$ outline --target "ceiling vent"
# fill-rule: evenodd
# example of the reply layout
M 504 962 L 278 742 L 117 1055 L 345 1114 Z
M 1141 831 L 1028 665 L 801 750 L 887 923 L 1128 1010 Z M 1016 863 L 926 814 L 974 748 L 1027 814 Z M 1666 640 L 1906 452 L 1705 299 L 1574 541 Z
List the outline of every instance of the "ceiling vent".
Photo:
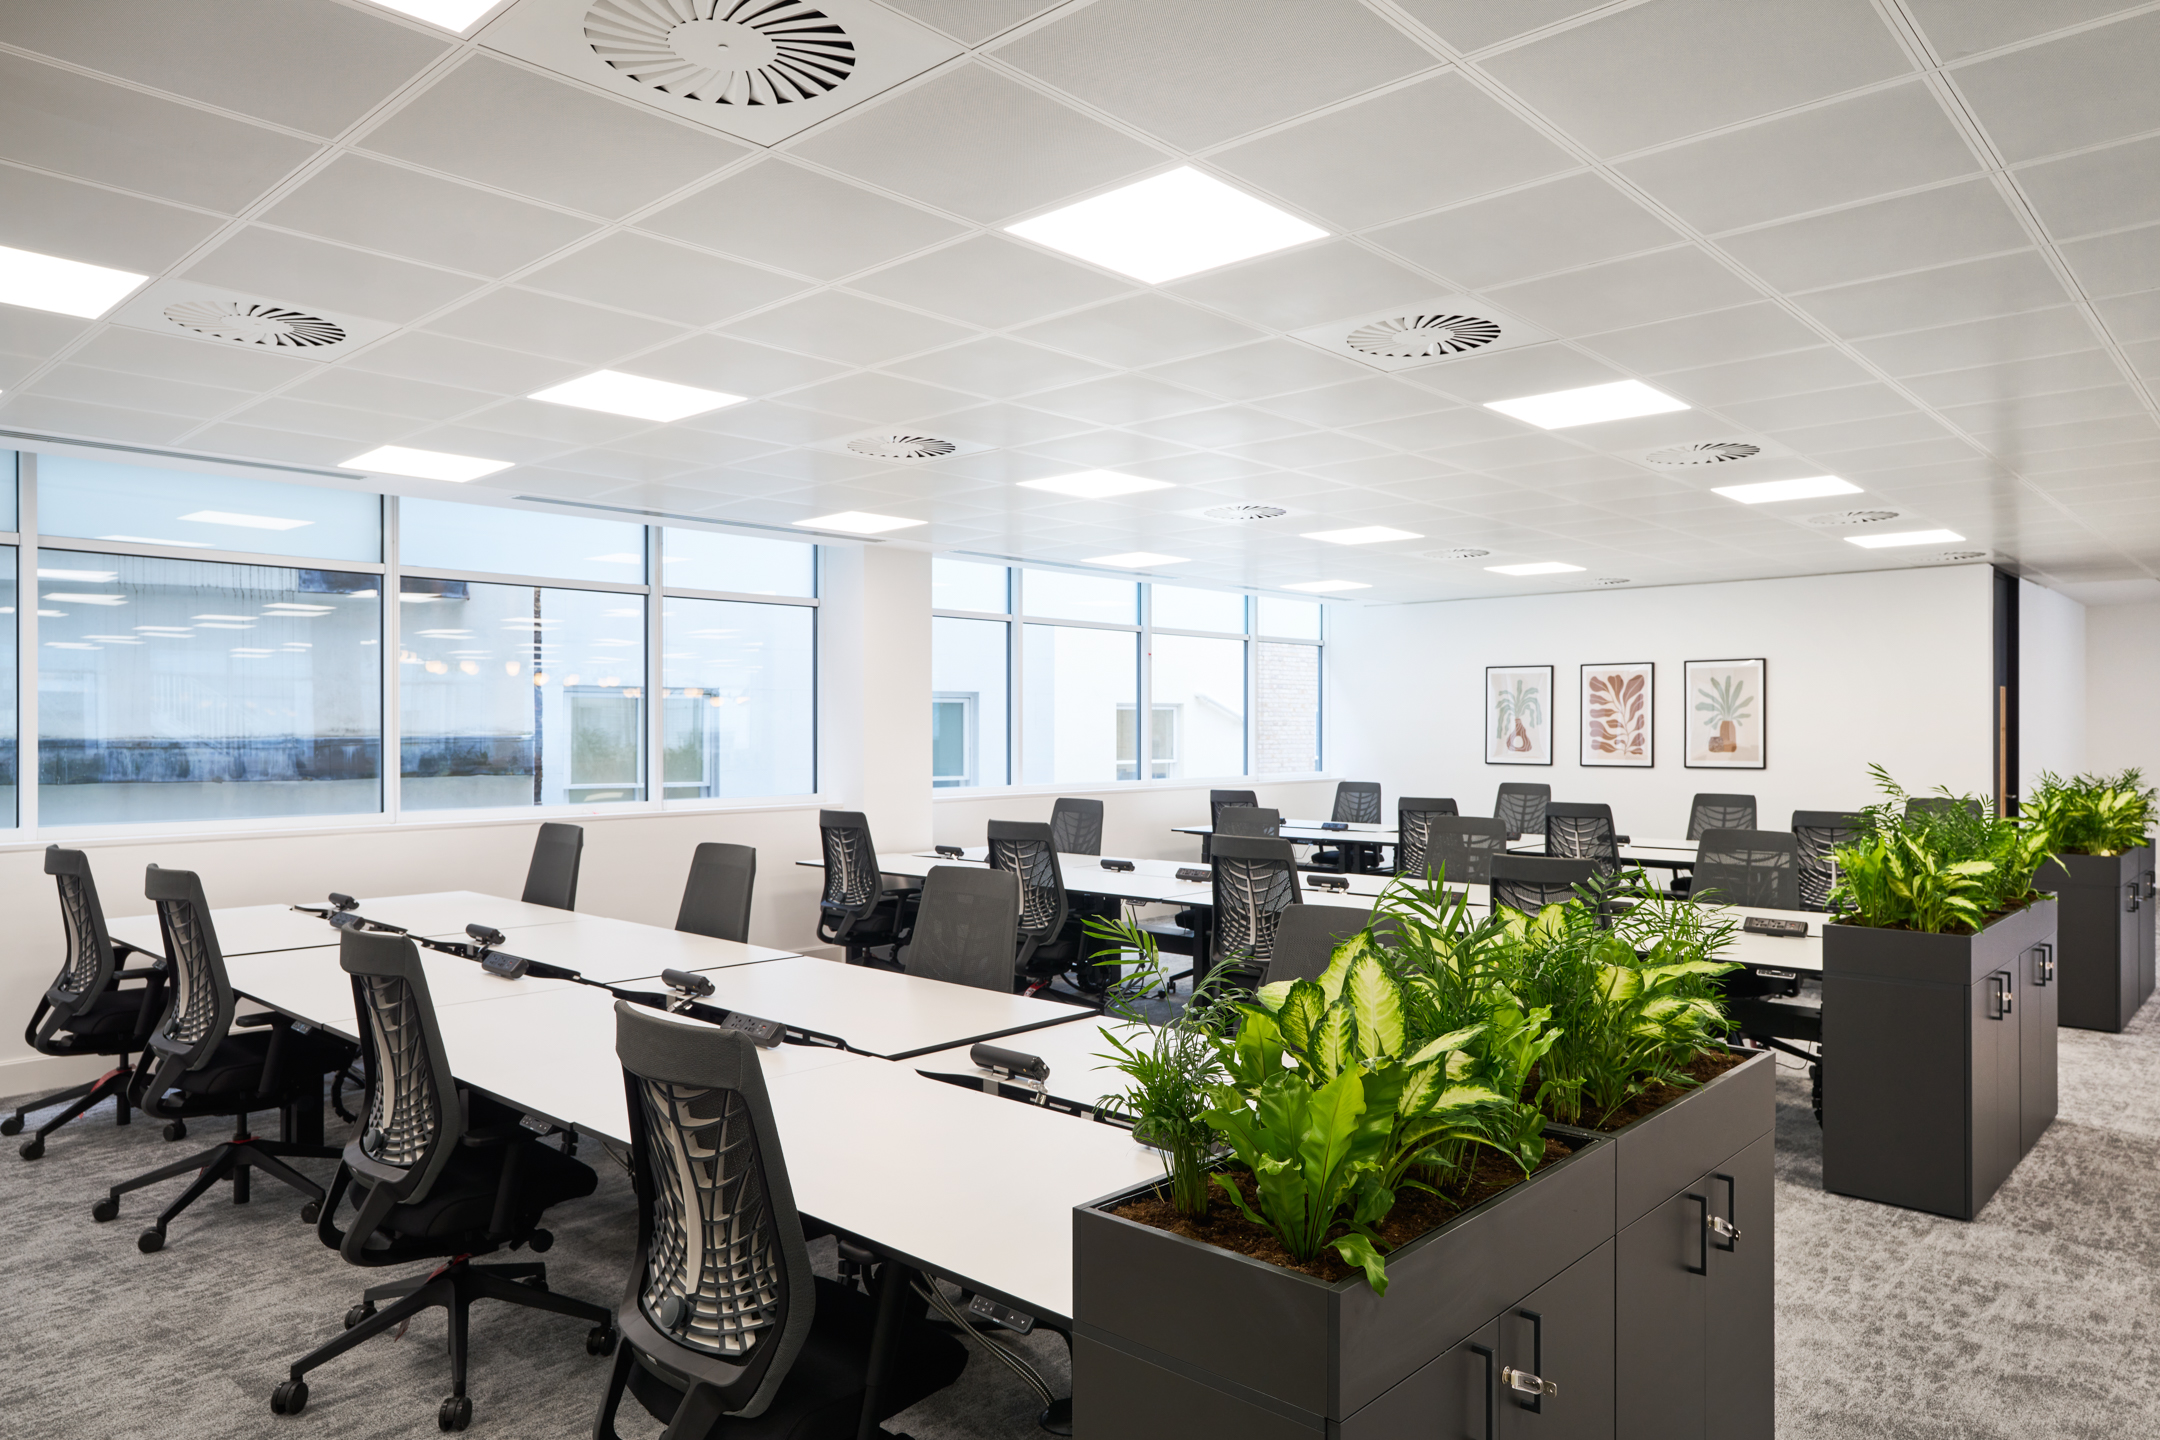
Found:
M 893 434 L 851 439 L 846 442 L 846 448 L 854 453 L 884 459 L 911 461 L 939 458 L 957 453 L 959 446 L 951 440 L 915 435 Z
M 1827 528 L 1871 524 L 1899 518 L 1900 513 L 1892 510 L 1849 510 L 1815 515 L 1806 517 L 1805 523 L 1811 526 Z
M 1289 512 L 1283 507 L 1260 504 L 1235 504 L 1209 508 L 1200 513 L 1206 518 L 1219 521 L 1233 522 L 1266 520 L 1285 516 Z
M 1423 553 L 1425 558 L 1444 561 L 1460 561 L 1484 558 L 1493 553 L 1486 549 L 1471 547 L 1461 547 Z
M 1633 583 L 1630 578 L 1620 577 L 1596 577 L 1593 582 L 1596 586 L 1605 587 L 1613 587 L 1627 585 Z
M 1541 342 L 1550 338 L 1546 333 L 1462 295 L 1443 295 L 1411 306 L 1399 306 L 1292 332 L 1294 338 L 1383 371 L 1406 370 L 1472 354 Z
M 1941 553 L 1934 558 L 1939 562 L 1954 563 L 1977 561 L 1989 558 L 1989 551 L 1954 550 Z
M 339 344 L 347 338 L 346 330 L 331 320 L 285 307 L 231 300 L 189 300 L 167 305 L 161 313 L 174 325 L 194 333 L 234 343 L 277 349 L 309 349 Z
M 479 44 L 753 143 L 769 146 L 894 87 L 961 53 L 956 44 L 873 0 L 519 0 L 478 33 Z
M 1749 459 L 1762 454 L 1762 446 L 1753 443 L 1740 441 L 1715 441 L 1667 447 L 1648 452 L 1642 457 L 1650 464 L 1669 467 L 1681 467 L 1720 464 Z

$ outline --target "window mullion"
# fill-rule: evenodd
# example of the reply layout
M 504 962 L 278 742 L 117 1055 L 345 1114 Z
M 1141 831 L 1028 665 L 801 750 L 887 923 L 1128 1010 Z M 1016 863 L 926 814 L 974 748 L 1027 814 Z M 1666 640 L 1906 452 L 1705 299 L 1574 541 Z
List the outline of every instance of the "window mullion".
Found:
M 646 706 L 644 773 L 647 809 L 661 809 L 665 801 L 664 719 L 664 598 L 662 593 L 663 541 L 661 526 L 645 526 L 645 575 L 646 661 L 644 683 Z
M 39 546 L 36 479 L 38 458 L 35 452 L 18 452 L 17 632 L 18 636 L 17 795 L 17 825 L 24 834 L 35 835 L 39 824 L 39 637 L 37 555 Z
M 381 727 L 381 807 L 390 824 L 397 824 L 401 815 L 403 717 L 401 707 L 401 656 L 403 652 L 401 586 L 399 559 L 398 497 L 393 494 L 382 495 L 382 556 L 384 564 L 379 601 L 382 613 L 378 638 L 382 676 L 380 690 L 383 715 Z

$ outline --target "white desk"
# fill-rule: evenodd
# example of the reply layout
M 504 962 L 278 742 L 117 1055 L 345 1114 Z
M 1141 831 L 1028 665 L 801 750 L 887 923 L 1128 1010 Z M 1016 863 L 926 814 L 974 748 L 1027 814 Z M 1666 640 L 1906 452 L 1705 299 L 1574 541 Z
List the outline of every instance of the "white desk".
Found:
M 1296 820 L 1285 818 L 1279 824 L 1279 838 L 1310 845 L 1333 845 L 1341 843 L 1371 844 L 1393 846 L 1399 843 L 1399 831 L 1395 826 L 1355 823 L 1349 823 L 1346 829 L 1324 829 L 1319 820 Z M 1213 825 L 1173 826 L 1173 833 L 1207 836 L 1215 833 Z
M 548 925 L 507 929 L 500 951 L 537 962 L 570 968 L 592 980 L 611 985 L 657 977 L 664 969 L 711 970 L 799 957 L 793 952 L 746 944 L 600 916 L 574 915 Z M 450 938 L 467 939 L 462 933 Z
M 1806 937 L 1785 937 L 1736 931 L 1731 945 L 1716 958 L 1759 968 L 1776 969 L 1815 975 L 1822 974 L 1823 925 L 1832 918 L 1826 913 L 1739 906 L 1719 907 L 1737 922 L 1753 916 L 1802 921 L 1809 927 Z
M 1133 872 L 1119 872 L 1103 869 L 1098 856 L 1060 853 L 1060 872 L 1068 892 L 1111 897 L 1136 903 L 1205 904 L 1211 889 L 1207 882 L 1179 881 L 1174 870 L 1191 862 L 1135 860 Z M 972 847 L 959 858 L 937 856 L 934 852 L 881 853 L 877 858 L 881 874 L 919 882 L 932 868 L 948 864 L 980 869 L 986 862 L 986 847 Z M 823 860 L 803 860 L 796 863 L 807 868 L 823 868 Z
M 462 937 L 465 924 L 478 923 L 505 930 L 556 924 L 577 918 L 576 913 L 465 890 L 361 900 L 357 914 L 420 934 Z M 211 921 L 226 957 L 315 946 L 337 946 L 339 932 L 323 918 L 291 909 L 287 904 L 211 908 Z M 108 921 L 110 937 L 162 955 L 163 941 L 155 913 Z M 312 900 L 303 903 L 322 905 L 326 901 Z
M 229 981 L 236 991 L 252 1000 L 350 1039 L 357 1038 L 350 976 L 339 966 L 336 948 L 315 946 L 300 949 L 233 956 L 226 963 Z M 529 977 L 508 979 L 488 974 L 478 963 L 422 949 L 421 954 L 432 1000 L 439 1013 L 464 1005 L 559 991 L 584 989 L 573 982 Z
M 1081 1022 L 1011 1037 L 995 1042 L 1002 1048 L 1036 1056 L 1050 1067 L 1044 1091 L 1053 1099 L 1092 1109 L 1107 1095 L 1123 1091 L 1128 1078 L 1102 1056 L 1116 1054 L 1104 1035 L 1114 1034 L 1144 1050 L 1151 1041 L 1154 1027 L 1092 1016 Z M 998 1080 L 992 1071 L 976 1066 L 970 1057 L 971 1046 L 960 1046 L 911 1059 L 907 1064 L 924 1075 L 961 1077 L 986 1082 L 985 1093 L 994 1093 Z
M 1080 1020 L 1094 1013 L 1075 1006 L 819 959 L 798 957 L 705 972 L 716 988 L 704 1003 L 839 1038 L 855 1049 L 886 1058 L 897 1059 Z

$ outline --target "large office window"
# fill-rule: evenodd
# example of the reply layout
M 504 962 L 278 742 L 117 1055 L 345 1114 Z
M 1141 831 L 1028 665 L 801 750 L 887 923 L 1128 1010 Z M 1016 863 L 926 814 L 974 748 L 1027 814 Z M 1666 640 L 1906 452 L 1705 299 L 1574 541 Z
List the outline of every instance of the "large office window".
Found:
M 1257 605 L 1259 638 L 1254 643 L 1254 752 L 1256 769 L 1263 774 L 1291 774 L 1322 769 L 1322 608 L 1319 603 L 1261 597 Z
M 1010 626 L 1007 621 L 938 615 L 932 619 L 932 783 L 935 788 L 1008 784 Z
M 663 604 L 668 646 L 663 662 L 665 696 L 665 794 L 672 799 L 808 794 L 815 790 L 815 610 L 809 607 L 670 597 Z
M 382 559 L 382 498 L 376 493 L 319 488 L 274 481 L 119 464 L 61 455 L 45 455 L 38 458 L 38 528 L 46 536 L 189 550 L 209 550 L 351 562 L 376 562 Z

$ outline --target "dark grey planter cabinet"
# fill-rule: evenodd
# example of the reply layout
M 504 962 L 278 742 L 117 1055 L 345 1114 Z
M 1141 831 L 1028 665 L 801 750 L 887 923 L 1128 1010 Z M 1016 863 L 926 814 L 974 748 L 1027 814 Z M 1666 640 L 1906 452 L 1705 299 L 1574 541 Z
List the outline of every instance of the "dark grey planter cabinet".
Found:
M 2048 898 L 1965 937 L 1830 923 L 1824 927 L 1823 1024 L 1823 1173 L 1826 1190 L 1968 1220 L 1976 1215 L 2056 1115 L 2055 998 L 2057 902 Z
M 2120 1033 L 2153 991 L 2153 919 L 2147 894 L 2153 851 L 2142 847 L 2114 857 L 2064 853 L 2042 867 L 2034 885 L 2057 895 L 2060 908 L 2058 961 L 2060 1023 L 2077 1028 Z
M 1359 1440 L 1456 1433 L 1435 1417 L 1460 1410 L 1469 1436 L 1608 1437 L 1612 1434 L 1614 1145 L 1604 1137 L 1555 1132 L 1575 1153 L 1390 1254 L 1388 1297 L 1376 1297 L 1360 1275 L 1333 1284 L 1119 1218 L 1108 1212 L 1140 1191 L 1117 1194 L 1075 1209 L 1074 1434 L 1096 1440 L 1236 1435 L 1245 1440 L 1321 1435 Z M 1559 1394 L 1533 1397 L 1509 1381 L 1517 1372 L 1554 1382 Z M 1483 1425 L 1489 1398 L 1495 1427 Z

